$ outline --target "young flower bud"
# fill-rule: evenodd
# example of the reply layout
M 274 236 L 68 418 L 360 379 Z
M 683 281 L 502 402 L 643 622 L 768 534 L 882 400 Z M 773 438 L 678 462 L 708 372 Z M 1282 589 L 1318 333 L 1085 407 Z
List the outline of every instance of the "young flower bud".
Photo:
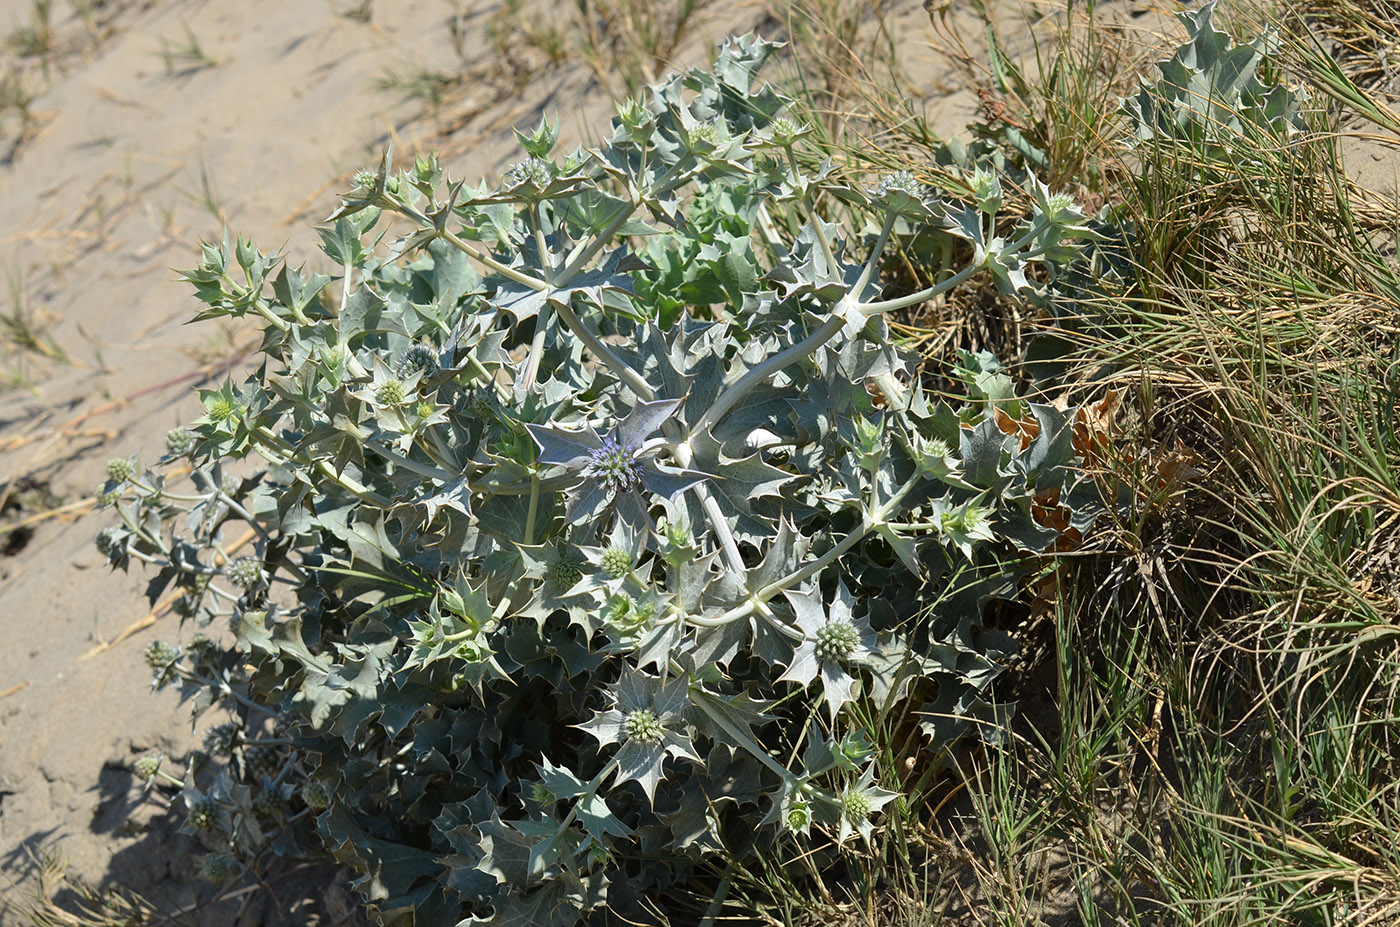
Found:
M 969 185 L 979 210 L 988 215 L 994 215 L 1002 204 L 1003 194 L 999 178 L 996 173 L 987 171 L 978 166 L 969 181 Z
M 206 732 L 203 742 L 204 751 L 211 755 L 229 755 L 240 731 L 239 726 L 231 722 L 212 727 Z
M 800 800 L 794 800 L 789 804 L 784 817 L 784 823 L 791 832 L 801 834 L 808 834 L 813 818 L 810 803 Z
M 653 116 L 641 100 L 630 98 L 623 103 L 617 104 L 617 120 L 628 132 L 634 141 L 640 140 L 653 125 Z
M 276 822 L 282 816 L 283 808 L 283 803 L 278 797 L 267 791 L 262 791 L 253 801 L 251 806 L 254 816 L 262 823 Z
M 185 457 L 192 453 L 197 445 L 198 437 L 194 432 L 182 426 L 169 430 L 165 437 L 165 447 L 168 454 L 173 457 Z
M 161 768 L 162 757 L 158 755 L 141 757 L 133 764 L 133 772 L 137 778 L 148 782 L 155 778 Z
M 699 548 L 687 525 L 681 522 L 667 520 L 662 533 L 660 552 L 663 558 L 673 566 L 678 567 L 695 559 L 699 554 Z
M 242 866 L 234 856 L 226 852 L 207 853 L 200 859 L 198 877 L 205 881 L 215 884 L 221 884 L 238 876 L 242 871 Z
M 316 779 L 310 779 L 305 782 L 301 789 L 301 797 L 306 806 L 315 811 L 325 810 L 329 805 L 330 794 L 323 782 Z
M 135 467 L 133 459 L 125 458 L 114 458 L 107 463 L 106 472 L 108 480 L 119 483 L 127 481 L 134 475 Z
M 235 256 L 240 266 L 246 271 L 251 271 L 260 256 L 254 242 L 239 236 L 235 248 Z
M 835 664 L 847 659 L 855 651 L 858 641 L 858 632 L 850 621 L 830 621 L 821 627 L 817 632 L 815 644 L 815 655 L 820 662 Z
M 232 560 L 225 566 L 225 573 L 232 584 L 245 591 L 253 590 L 265 586 L 266 578 L 262 568 L 262 561 L 254 557 L 240 557 Z
M 222 395 L 214 395 L 206 400 L 204 407 L 206 417 L 212 422 L 217 424 L 225 422 L 235 415 L 239 407 L 237 403 Z
M 282 767 L 282 757 L 280 752 L 275 746 L 267 745 L 254 745 L 246 748 L 243 752 L 244 767 L 248 778 L 254 782 L 265 777 L 270 778 L 275 777 Z
M 628 713 L 623 722 L 623 730 L 628 738 L 641 743 L 652 744 L 660 743 L 664 737 L 664 728 L 653 711 L 643 708 Z
M 218 826 L 220 806 L 217 800 L 207 796 L 195 801 L 189 810 L 188 819 L 192 827 L 200 831 L 206 831 L 211 830 Z
M 148 645 L 144 652 L 144 658 L 152 670 L 159 672 L 166 670 L 175 662 L 179 654 L 175 648 L 162 641 L 155 641 Z

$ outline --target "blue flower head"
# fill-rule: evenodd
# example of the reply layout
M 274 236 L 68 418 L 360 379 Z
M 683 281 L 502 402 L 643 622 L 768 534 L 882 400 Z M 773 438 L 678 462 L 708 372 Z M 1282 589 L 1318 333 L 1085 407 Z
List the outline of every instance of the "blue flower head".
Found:
M 639 402 L 627 416 L 602 436 L 590 426 L 575 430 L 557 426 L 526 424 L 540 451 L 540 463 L 562 466 L 583 476 L 583 481 L 570 499 L 567 517 L 571 522 L 594 517 L 610 502 L 624 499 L 641 504 L 626 507 L 634 512 L 645 511 L 648 501 L 640 496 L 643 490 L 669 499 L 706 478 L 705 474 L 659 463 L 655 455 L 665 447 L 664 443 L 648 444 L 648 439 L 661 428 L 681 404 L 682 400 Z

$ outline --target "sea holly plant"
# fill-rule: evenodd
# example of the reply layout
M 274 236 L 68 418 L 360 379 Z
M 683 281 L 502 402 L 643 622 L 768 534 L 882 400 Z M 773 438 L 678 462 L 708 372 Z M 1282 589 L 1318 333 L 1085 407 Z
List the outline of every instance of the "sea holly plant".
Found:
M 1122 101 L 1121 110 L 1129 118 L 1136 139 L 1143 144 L 1185 144 L 1215 160 L 1236 163 L 1259 139 L 1279 139 L 1305 127 L 1300 108 L 1307 98 L 1305 87 L 1287 87 L 1261 78 L 1259 69 L 1266 64 L 1276 40 L 1266 34 L 1247 44 L 1237 44 L 1213 23 L 1218 0 L 1209 0 L 1197 9 L 1176 14 L 1188 31 L 1188 40 L 1169 58 L 1158 63 L 1160 77 L 1154 82 L 1143 80 L 1138 92 Z
M 364 898 L 385 924 L 574 924 L 608 908 L 628 916 L 705 865 L 732 865 L 792 843 L 820 869 L 856 843 L 878 839 L 880 817 L 902 793 L 897 770 L 881 768 L 876 719 L 901 717 L 930 764 L 992 714 L 983 696 L 1008 645 L 981 622 L 983 602 L 1016 594 L 1015 554 L 1050 550 L 1069 525 L 1085 533 L 1097 515 L 1097 493 L 1076 467 L 1071 410 L 1021 401 L 992 356 L 965 358 L 966 401 L 934 402 L 891 337 L 886 315 L 940 297 L 984 272 L 1014 298 L 1039 291 L 1092 234 L 1068 200 L 1037 187 L 1029 213 L 1004 215 L 994 177 L 974 203 L 942 201 L 906 172 L 857 186 L 797 167 L 806 132 L 755 73 L 776 46 L 752 36 L 725 42 L 712 69 L 681 72 L 620 107 L 602 146 L 559 156 L 550 123 L 520 137 L 525 157 L 497 184 L 454 181 L 433 156 L 364 172 L 320 234 L 336 275 L 303 272 L 245 240 L 204 245 L 198 266 L 186 272 L 207 317 L 249 318 L 263 327 L 262 358 L 245 379 L 200 391 L 204 414 L 172 436 L 157 467 L 116 461 L 101 494 L 120 520 L 98 539 L 113 565 L 152 564 L 151 596 L 178 595 L 179 611 L 203 631 L 183 651 L 162 643 L 149 652 L 158 685 L 180 685 L 207 735 L 207 749 L 152 781 L 181 784 L 190 828 L 210 849 L 209 873 L 241 873 L 267 854 L 328 853 L 358 871 Z M 888 293 L 880 269 L 898 224 L 963 240 L 972 257 L 916 292 Z M 817 208 L 827 192 L 873 223 L 870 237 L 851 236 Z M 190 471 L 178 492 L 165 474 L 174 462 Z M 802 227 L 784 238 L 778 210 Z

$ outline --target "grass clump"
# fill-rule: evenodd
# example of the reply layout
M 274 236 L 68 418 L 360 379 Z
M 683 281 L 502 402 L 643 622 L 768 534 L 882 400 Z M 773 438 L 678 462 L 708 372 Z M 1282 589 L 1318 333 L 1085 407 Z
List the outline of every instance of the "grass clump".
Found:
M 1033 321 L 1073 358 L 1052 390 L 1123 389 L 1112 440 L 1102 445 L 1101 466 L 1131 501 L 1131 513 L 1036 583 L 1030 613 L 1018 630 L 1028 658 L 1005 695 L 1021 704 L 1005 745 L 966 767 L 979 923 L 1029 924 L 1054 914 L 1089 924 L 1389 924 L 1400 909 L 1395 735 L 1400 734 L 1392 563 L 1400 486 L 1394 414 L 1400 297 L 1393 222 L 1380 218 L 1377 195 L 1348 178 L 1346 126 L 1394 132 L 1368 67 L 1333 51 L 1362 43 L 1356 4 L 1338 2 L 1230 24 L 1238 41 L 1219 30 L 1226 11 L 1210 4 L 1182 19 L 1190 41 L 1118 106 L 1139 58 L 1090 13 L 1067 20 L 1033 82 L 999 66 L 995 102 L 1007 108 L 999 144 L 1074 170 L 1090 199 L 1109 203 L 1129 264 L 1115 286 L 1082 291 Z M 1396 27 L 1395 11 L 1377 3 L 1364 10 Z M 1035 339 L 1018 340 L 1024 360 L 1035 353 Z

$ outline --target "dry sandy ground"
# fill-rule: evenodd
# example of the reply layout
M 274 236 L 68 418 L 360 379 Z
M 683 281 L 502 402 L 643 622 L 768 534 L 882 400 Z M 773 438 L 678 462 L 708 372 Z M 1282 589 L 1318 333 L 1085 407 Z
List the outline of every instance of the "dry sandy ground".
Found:
M 515 38 L 524 63 L 541 67 L 523 83 L 504 73 L 486 32 L 500 3 L 478 0 L 375 0 L 369 23 L 342 14 L 359 0 L 106 0 L 89 23 L 62 0 L 53 3 L 54 43 L 47 79 L 32 62 L 24 66 L 40 94 L 21 142 L 13 114 L 0 122 L 0 313 L 22 310 L 41 326 L 63 360 L 1 350 L 0 525 L 11 525 L 65 502 L 67 512 L 0 536 L 0 925 L 21 922 L 4 908 L 34 886 L 35 854 L 59 852 L 78 878 L 136 887 L 180 905 L 193 901 L 191 840 L 177 836 L 164 798 L 143 796 L 128 769 L 134 758 L 156 749 L 179 755 L 195 742 L 185 712 L 168 692 L 153 696 L 141 651 L 149 641 L 190 636 L 170 615 L 108 647 L 147 614 L 141 572 L 110 574 L 91 543 L 106 516 L 82 514 L 109 458 L 138 454 L 153 460 L 168 428 L 197 414 L 192 387 L 237 371 L 250 345 L 247 331 L 210 324 L 186 327 L 195 303 L 170 269 L 194 264 L 197 239 L 220 236 L 225 225 L 267 247 L 284 244 L 294 263 L 318 263 L 312 224 L 330 211 L 353 170 L 373 163 L 389 137 L 403 156 L 430 147 L 444 149 L 451 172 L 474 181 L 516 155 L 510 128 L 533 126 L 542 111 L 561 115 L 567 140 L 585 139 L 606 121 L 611 105 L 593 73 L 575 57 L 550 67 Z M 975 96 L 950 88 L 948 63 L 929 46 L 934 36 L 918 0 L 899 0 L 891 20 L 916 92 L 935 126 L 958 133 L 976 108 Z M 713 40 L 766 21 L 758 0 L 716 0 L 675 57 L 686 64 L 704 59 Z M 461 86 L 436 110 L 375 88 L 385 72 L 430 68 L 464 76 Z M 333 887 L 308 909 L 281 888 L 282 902 L 246 912 L 241 922 L 330 923 L 346 914 L 348 897 Z M 29 23 L 34 0 L 0 0 L 0 36 Z M 213 64 L 179 56 L 193 37 Z M 455 16 L 462 42 L 455 48 L 447 21 Z M 6 48 L 0 73 L 18 60 Z

